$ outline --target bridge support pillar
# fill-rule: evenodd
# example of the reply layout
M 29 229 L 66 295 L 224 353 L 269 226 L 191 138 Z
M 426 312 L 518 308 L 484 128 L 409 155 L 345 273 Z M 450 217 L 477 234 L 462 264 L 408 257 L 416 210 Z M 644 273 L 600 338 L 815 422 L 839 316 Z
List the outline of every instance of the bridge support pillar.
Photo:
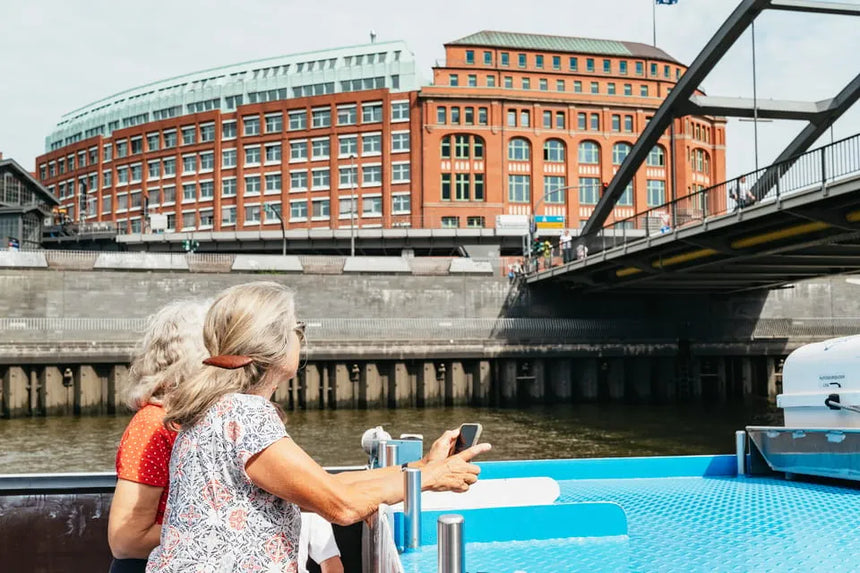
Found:
M 390 408 L 409 407 L 412 403 L 412 398 L 411 387 L 408 369 L 406 364 L 402 362 L 397 362 L 387 367 L 388 389 L 388 405 Z
M 376 408 L 384 405 L 383 394 L 383 387 L 382 382 L 377 364 L 373 362 L 364 363 L 360 368 L 358 407 L 361 409 Z
M 440 382 L 437 376 L 437 366 L 432 362 L 424 362 L 419 371 L 417 385 L 418 389 L 417 396 L 417 405 L 420 407 L 434 407 L 442 405 L 442 395 Z
M 744 398 L 750 397 L 754 394 L 753 377 L 753 369 L 752 358 L 747 356 L 741 357 L 741 377 L 742 389 Z
M 115 411 L 122 412 L 128 412 L 129 408 L 125 403 L 120 393 L 121 389 L 126 385 L 128 377 L 128 366 L 123 364 L 111 366 L 108 375 L 108 384 L 112 391 L 114 397 Z M 70 391 L 62 386 L 62 376 L 59 370 L 55 373 L 59 378 L 57 385 L 46 386 L 48 393 L 47 408 L 58 407 L 69 408 L 72 401 L 70 397 L 72 395 Z M 56 388 L 53 393 L 55 398 L 51 398 L 51 387 Z
M 321 388 L 322 378 L 320 365 L 315 363 L 309 363 L 305 365 L 302 388 L 304 393 L 303 402 L 305 408 L 313 410 L 319 409 L 321 404 Z
M 5 418 L 24 416 L 29 414 L 27 384 L 28 386 L 28 377 L 26 372 L 22 367 L 16 366 L 9 366 L 4 369 L 0 369 L 0 373 L 2 373 L 2 388 L 0 388 L 0 414 Z
M 549 380 L 547 386 L 547 400 L 554 402 L 569 402 L 572 398 L 572 363 L 570 359 L 562 358 L 551 360 L 549 367 Z
M 358 383 L 353 381 L 353 377 L 351 369 L 351 364 L 345 363 L 336 363 L 329 366 L 329 376 L 330 382 L 333 382 L 334 390 L 332 393 L 333 397 L 333 404 L 330 405 L 335 408 L 355 408 L 355 392 L 354 387 Z
M 651 359 L 642 356 L 638 356 L 631 359 L 629 363 L 630 369 L 627 379 L 628 396 L 635 401 L 644 402 L 651 400 L 651 388 L 652 366 Z
M 577 396 L 580 401 L 589 402 L 598 400 L 598 360 L 595 358 L 584 358 L 576 361 L 575 364 L 576 372 Z
M 448 363 L 448 368 L 445 374 L 445 406 L 466 406 L 469 402 L 469 378 L 464 367 L 462 362 L 458 361 Z
M 531 373 L 533 380 L 529 387 L 527 398 L 530 403 L 544 403 L 546 394 L 546 375 L 547 367 L 545 359 L 534 359 L 532 362 L 532 368 Z
M 491 374 L 491 366 L 489 361 L 483 360 L 474 363 L 472 367 L 472 383 L 471 405 L 476 406 L 487 406 L 490 402 Z
M 517 384 L 518 364 L 516 360 L 510 359 L 506 359 L 501 362 L 500 368 L 499 401 L 499 405 L 504 406 L 511 406 L 516 404 L 517 392 Z
M 625 362 L 623 358 L 611 358 L 608 363 L 608 374 L 607 378 L 608 386 L 608 393 L 610 401 L 621 401 L 624 399 L 625 387 Z
M 766 359 L 767 392 L 769 401 L 775 403 L 779 390 L 777 383 L 778 379 L 777 368 L 777 358 L 769 356 Z
M 103 401 L 102 390 L 102 383 L 92 365 L 81 365 L 76 369 L 75 378 L 74 410 L 77 415 L 97 414 L 102 412 Z
M 59 368 L 55 366 L 45 366 L 41 371 L 39 375 L 40 390 L 39 395 L 39 410 L 42 414 L 47 416 L 58 415 L 68 415 L 73 413 L 73 392 L 71 387 L 67 387 L 63 385 L 63 381 L 62 374 Z M 112 374 L 119 368 L 125 369 L 125 366 L 115 366 L 111 370 Z
M 674 400 L 676 396 L 676 388 L 675 361 L 674 357 L 659 357 L 656 361 L 656 375 L 655 380 L 656 398 L 661 402 L 670 402 Z

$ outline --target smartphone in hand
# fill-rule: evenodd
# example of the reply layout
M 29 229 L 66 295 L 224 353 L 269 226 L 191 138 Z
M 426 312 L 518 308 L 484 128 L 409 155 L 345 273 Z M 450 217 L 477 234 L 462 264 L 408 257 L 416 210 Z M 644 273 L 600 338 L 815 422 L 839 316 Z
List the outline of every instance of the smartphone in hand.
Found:
M 459 453 L 477 444 L 481 436 L 482 428 L 481 424 L 477 423 L 468 423 L 460 425 L 459 433 L 454 450 L 454 454 Z

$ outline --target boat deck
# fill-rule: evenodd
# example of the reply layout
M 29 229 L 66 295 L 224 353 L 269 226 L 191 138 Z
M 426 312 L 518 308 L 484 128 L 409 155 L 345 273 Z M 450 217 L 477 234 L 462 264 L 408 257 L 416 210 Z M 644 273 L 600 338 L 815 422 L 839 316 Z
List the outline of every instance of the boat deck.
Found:
M 704 572 L 840 572 L 857 571 L 860 560 L 860 536 L 857 531 L 860 508 L 860 487 L 832 482 L 789 481 L 779 477 L 699 476 L 625 479 L 577 479 L 559 480 L 561 494 L 556 503 L 607 501 L 618 503 L 627 512 L 628 536 L 594 537 L 466 544 L 466 564 L 468 572 L 649 572 L 653 571 Z M 403 554 L 401 560 L 407 573 L 436 571 L 436 546 L 427 546 L 416 552 Z

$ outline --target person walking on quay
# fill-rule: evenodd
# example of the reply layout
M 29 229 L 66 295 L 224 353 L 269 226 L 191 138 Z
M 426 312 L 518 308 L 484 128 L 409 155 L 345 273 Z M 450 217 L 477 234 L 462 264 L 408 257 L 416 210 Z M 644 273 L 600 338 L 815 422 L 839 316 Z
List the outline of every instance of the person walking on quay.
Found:
M 564 233 L 562 235 L 559 240 L 560 249 L 562 252 L 563 263 L 566 264 L 573 260 L 572 239 L 569 229 L 565 229 Z
M 206 306 L 198 301 L 170 303 L 151 317 L 138 350 L 132 362 L 123 394 L 129 407 L 137 411 L 122 436 L 116 457 L 117 483 L 109 514 L 108 539 L 113 559 L 110 569 L 112 573 L 143 572 L 151 550 L 158 545 L 168 492 L 168 466 L 176 432 L 165 428 L 163 401 L 174 389 L 182 385 L 205 356 L 202 334 Z
M 544 260 L 544 270 L 549 270 L 552 266 L 552 243 L 548 240 L 544 240 L 541 246 L 542 253 Z
M 181 428 L 171 456 L 169 497 L 160 543 L 150 556 L 147 572 L 222 571 L 296 571 L 301 508 L 315 512 L 328 521 L 344 525 L 355 523 L 374 513 L 381 503 L 396 504 L 405 498 L 400 466 L 330 475 L 288 436 L 278 408 L 270 400 L 279 384 L 297 376 L 304 326 L 297 321 L 292 290 L 275 282 L 259 282 L 230 287 L 219 296 L 207 314 L 204 329 L 204 341 L 210 357 L 191 379 L 172 393 L 166 405 L 165 424 Z M 477 480 L 480 469 L 469 461 L 491 447 L 482 443 L 450 457 L 458 433 L 449 431 L 438 438 L 422 461 L 409 464 L 420 469 L 422 490 L 465 491 Z

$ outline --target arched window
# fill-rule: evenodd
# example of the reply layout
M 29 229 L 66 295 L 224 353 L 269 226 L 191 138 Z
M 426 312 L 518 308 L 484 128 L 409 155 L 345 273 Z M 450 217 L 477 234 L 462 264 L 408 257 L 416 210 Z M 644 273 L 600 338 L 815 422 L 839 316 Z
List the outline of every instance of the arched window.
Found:
M 629 153 L 631 149 L 630 145 L 622 142 L 614 144 L 612 150 L 612 157 L 613 165 L 621 165 Z
M 597 143 L 590 141 L 585 141 L 579 144 L 578 153 L 578 160 L 580 164 L 599 164 L 600 149 Z
M 484 141 L 481 137 L 477 136 L 473 136 L 473 158 L 480 159 L 484 157 Z
M 548 139 L 544 145 L 544 161 L 549 162 L 564 162 L 565 156 L 565 144 L 561 140 L 555 139 Z
M 652 148 L 652 149 L 647 158 L 646 164 L 649 166 L 661 167 L 665 167 L 665 154 L 664 150 L 661 146 L 657 145 Z
M 693 155 L 693 170 L 702 173 L 709 173 L 710 169 L 710 159 L 708 153 L 701 149 L 695 149 Z
M 508 147 L 508 159 L 515 161 L 528 161 L 530 158 L 530 150 L 529 143 L 526 139 L 520 138 L 514 138 L 510 140 Z

